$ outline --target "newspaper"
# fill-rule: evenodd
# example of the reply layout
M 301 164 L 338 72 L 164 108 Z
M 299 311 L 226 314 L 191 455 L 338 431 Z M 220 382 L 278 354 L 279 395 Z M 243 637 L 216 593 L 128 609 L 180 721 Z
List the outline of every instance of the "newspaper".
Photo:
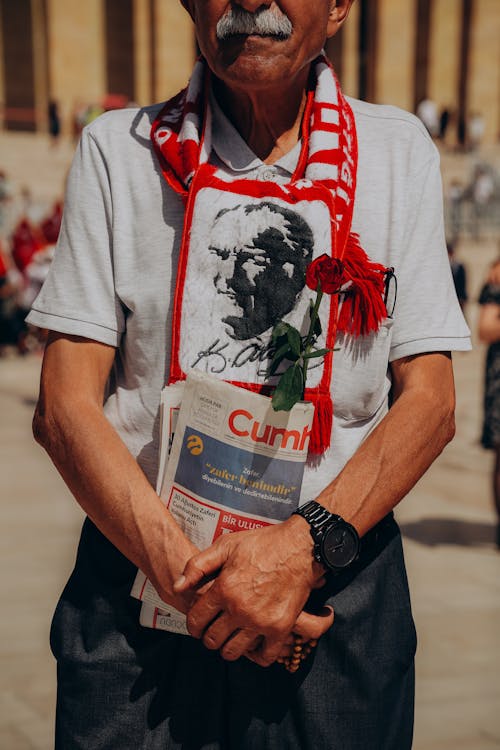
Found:
M 188 375 L 183 391 L 179 386 L 170 386 L 162 392 L 160 466 L 157 491 L 184 532 L 198 548 L 204 549 L 222 534 L 260 527 L 286 520 L 298 506 L 314 411 L 312 403 L 297 403 L 290 412 L 272 410 L 270 398 L 234 386 L 204 373 L 193 371 Z M 161 600 L 150 581 L 139 570 L 131 594 L 143 602 L 140 622 L 146 626 L 187 634 L 185 616 Z M 167 461 L 169 442 L 172 447 Z

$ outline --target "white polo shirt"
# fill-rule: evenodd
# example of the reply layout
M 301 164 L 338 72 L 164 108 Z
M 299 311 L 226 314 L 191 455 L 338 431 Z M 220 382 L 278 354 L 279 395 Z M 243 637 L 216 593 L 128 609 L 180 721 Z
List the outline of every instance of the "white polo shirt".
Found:
M 85 129 L 69 175 L 62 228 L 51 272 L 27 319 L 34 325 L 99 341 L 118 348 L 105 407 L 106 414 L 154 486 L 156 480 L 158 447 L 158 413 L 160 392 L 168 376 L 170 362 L 172 306 L 184 211 L 182 201 L 164 181 L 152 150 L 149 135 L 151 124 L 161 105 L 143 109 L 125 109 L 104 114 Z M 333 383 L 334 419 L 331 447 L 318 463 L 305 467 L 302 500 L 313 498 L 334 478 L 387 411 L 390 386 L 389 362 L 409 355 L 434 351 L 469 350 L 469 333 L 457 301 L 445 248 L 438 152 L 418 119 L 394 107 L 373 105 L 350 99 L 358 133 L 359 161 L 353 228 L 371 259 L 395 268 L 398 288 L 394 311 L 377 335 L 349 342 L 340 337 L 334 357 Z M 288 181 L 301 151 L 299 145 L 272 166 L 261 163 L 213 102 L 213 163 L 227 175 Z

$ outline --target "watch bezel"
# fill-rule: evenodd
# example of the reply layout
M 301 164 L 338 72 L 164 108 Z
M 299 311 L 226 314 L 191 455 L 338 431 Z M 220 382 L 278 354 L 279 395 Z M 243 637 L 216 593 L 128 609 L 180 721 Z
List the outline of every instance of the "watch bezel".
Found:
M 299 515 L 307 521 L 313 541 L 313 558 L 329 572 L 338 573 L 343 571 L 353 564 L 359 555 L 360 547 L 360 539 L 356 528 L 341 517 L 332 513 L 315 500 L 311 500 L 296 509 L 293 514 Z M 340 565 L 330 562 L 325 550 L 325 545 L 330 531 L 340 527 L 348 530 L 355 543 L 353 553 Z
M 321 558 L 321 562 L 330 570 L 334 572 L 343 571 L 352 565 L 358 557 L 360 545 L 359 535 L 353 525 L 340 518 L 338 520 L 330 524 L 323 532 L 320 540 L 318 540 L 319 554 Z M 331 532 L 340 528 L 348 532 L 355 543 L 353 553 L 341 564 L 331 562 L 325 549 L 327 540 Z

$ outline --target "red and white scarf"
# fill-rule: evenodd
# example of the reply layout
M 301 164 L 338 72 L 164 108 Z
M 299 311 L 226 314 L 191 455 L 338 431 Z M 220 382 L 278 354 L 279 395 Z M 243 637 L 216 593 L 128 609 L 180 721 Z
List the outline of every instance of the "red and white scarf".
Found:
M 327 59 L 321 56 L 313 65 L 315 87 L 308 91 L 302 125 L 302 148 L 294 174 L 284 186 L 267 180 L 232 178 L 209 163 L 211 152 L 210 72 L 202 58 L 197 62 L 187 88 L 167 102 L 152 125 L 151 138 L 162 172 L 169 185 L 184 199 L 186 208 L 174 302 L 170 383 L 183 379 L 191 367 L 211 372 L 232 383 L 257 392 L 269 393 L 274 382 L 265 378 L 272 351 L 271 330 L 279 317 L 306 332 L 311 292 L 304 285 L 306 264 L 325 252 L 343 261 L 348 284 L 339 309 L 338 295 L 324 297 L 321 314 L 323 332 L 317 347 L 333 349 L 337 331 L 359 336 L 377 331 L 386 314 L 383 297 L 386 268 L 369 260 L 351 229 L 355 193 L 358 150 L 354 117 Z M 309 452 L 321 455 L 330 444 L 333 410 L 331 391 L 333 351 L 309 370 L 305 399 L 315 403 L 315 415 Z

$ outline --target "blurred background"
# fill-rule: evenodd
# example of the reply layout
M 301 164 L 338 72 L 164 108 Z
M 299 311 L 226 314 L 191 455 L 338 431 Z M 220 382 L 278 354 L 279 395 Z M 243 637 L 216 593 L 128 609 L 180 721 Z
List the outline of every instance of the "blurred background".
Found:
M 418 635 L 415 750 L 487 750 L 500 747 L 500 558 L 492 486 L 495 452 L 481 448 L 486 345 L 478 341 L 479 295 L 500 250 L 500 0 L 356 0 L 346 26 L 326 47 L 347 94 L 374 102 L 393 104 L 418 114 L 441 152 L 447 239 L 457 292 L 473 335 L 474 351 L 454 356 L 457 390 L 457 437 L 400 507 L 397 514 L 402 527 Z M 49 750 L 53 744 L 55 667 L 47 645 L 51 614 L 73 563 L 82 515 L 45 455 L 32 441 L 30 424 L 37 393 L 43 335 L 26 327 L 23 319 L 49 268 L 59 228 L 67 170 L 82 127 L 108 109 L 165 100 L 185 84 L 197 51 L 192 26 L 177 0 L 0 0 L 0 533 L 2 617 L 0 621 L 0 748 L 7 750 Z

